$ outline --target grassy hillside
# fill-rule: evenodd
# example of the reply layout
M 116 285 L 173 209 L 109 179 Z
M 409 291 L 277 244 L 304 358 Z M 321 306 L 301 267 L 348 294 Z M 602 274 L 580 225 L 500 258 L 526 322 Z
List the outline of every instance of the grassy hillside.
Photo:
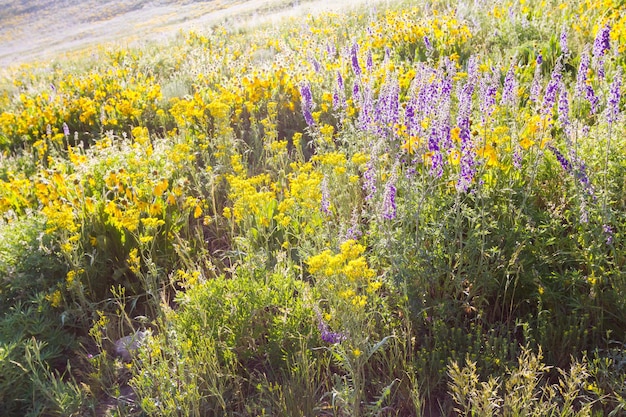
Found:
M 445 1 L 388 2 L 344 12 L 294 16 L 277 25 L 237 26 L 230 21 L 185 33 L 170 41 L 129 47 L 100 46 L 49 65 L 32 63 L 9 69 L 0 86 L 0 415 L 369 416 L 567 416 L 620 415 L 624 410 L 626 173 L 623 105 L 624 6 L 619 2 L 558 2 L 538 1 L 463 4 Z

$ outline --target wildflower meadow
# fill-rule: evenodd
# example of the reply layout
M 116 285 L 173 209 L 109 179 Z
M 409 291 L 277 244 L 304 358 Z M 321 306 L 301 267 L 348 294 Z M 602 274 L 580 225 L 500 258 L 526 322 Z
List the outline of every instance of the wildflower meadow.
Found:
M 626 416 L 626 136 L 623 100 L 626 39 L 626 3 L 616 0 L 394 1 L 368 3 L 340 12 L 313 13 L 255 25 L 216 24 L 201 31 L 184 31 L 166 42 L 147 42 L 135 47 L 103 46 L 4 69 L 0 81 L 0 416 Z

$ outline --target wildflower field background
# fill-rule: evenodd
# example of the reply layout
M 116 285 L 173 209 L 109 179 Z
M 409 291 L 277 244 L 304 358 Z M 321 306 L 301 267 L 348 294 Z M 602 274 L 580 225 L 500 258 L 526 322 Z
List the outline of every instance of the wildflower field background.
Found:
M 4 68 L 0 87 L 0 415 L 7 416 L 541 416 L 617 416 L 626 414 L 626 171 L 623 84 L 626 38 L 626 4 L 622 1 L 397 1 L 364 4 L 341 12 L 314 13 L 283 19 L 279 24 L 231 25 L 228 21 L 135 47 L 100 46 L 52 61 Z M 138 348 L 122 358 L 114 343 L 127 335 Z

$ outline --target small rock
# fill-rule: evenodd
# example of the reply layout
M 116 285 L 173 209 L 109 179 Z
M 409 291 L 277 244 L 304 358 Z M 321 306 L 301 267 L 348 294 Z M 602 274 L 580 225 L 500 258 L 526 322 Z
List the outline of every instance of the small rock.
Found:
M 134 353 L 138 348 L 145 338 L 148 332 L 142 331 L 137 331 L 136 333 L 122 337 L 115 342 L 115 356 L 119 357 L 125 362 L 130 362 Z

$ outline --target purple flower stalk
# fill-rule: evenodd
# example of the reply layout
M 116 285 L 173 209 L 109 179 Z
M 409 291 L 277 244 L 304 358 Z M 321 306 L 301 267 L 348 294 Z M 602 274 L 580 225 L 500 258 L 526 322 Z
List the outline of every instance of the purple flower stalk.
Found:
M 560 89 L 560 93 L 558 105 L 558 119 L 566 134 L 566 141 L 569 145 L 570 138 L 569 140 L 570 126 L 571 128 L 569 117 L 569 100 L 568 93 L 565 87 L 562 85 Z
M 374 65 L 373 61 L 373 57 L 371 51 L 368 51 L 368 53 L 366 63 L 366 67 L 369 73 L 370 71 L 370 74 L 373 70 Z
M 485 74 L 482 78 L 480 82 L 480 95 L 481 99 L 479 104 L 483 123 L 485 123 L 491 116 L 494 110 L 496 103 L 497 84 L 495 71 L 489 74 Z
M 397 162 L 394 167 L 394 172 L 389 179 L 386 185 L 383 198 L 382 215 L 383 219 L 392 220 L 396 218 L 396 210 L 397 212 L 396 203 L 396 189 L 395 185 L 397 178 L 395 172 L 397 166 Z
M 530 90 L 530 100 L 537 103 L 539 99 L 539 95 L 541 91 L 541 86 L 540 82 L 541 76 L 541 71 L 542 57 L 539 53 L 536 60 L 536 65 L 532 82 Z
M 587 74 L 589 69 L 590 61 L 590 56 L 588 50 L 585 50 L 582 54 L 580 58 L 580 62 L 577 74 L 575 92 L 576 96 L 582 96 L 585 92 L 586 88 Z
M 69 137 L 70 133 L 69 127 L 68 127 L 67 123 L 64 122 L 63 125 L 63 129 L 64 135 L 66 138 Z
M 331 214 L 330 207 L 330 194 L 328 188 L 328 183 L 327 178 L 325 175 L 324 177 L 321 184 L 321 192 L 322 196 L 321 205 L 321 212 L 326 215 L 330 215 Z
M 386 136 L 392 129 L 399 120 L 399 110 L 400 106 L 399 101 L 399 96 L 400 90 L 398 81 L 396 76 L 390 74 L 387 81 L 382 87 L 376 104 L 376 108 L 374 112 L 374 119 L 377 125 L 377 133 Z
M 309 127 L 313 126 L 315 123 L 311 113 L 313 109 L 314 105 L 310 86 L 308 82 L 303 82 L 300 87 L 301 101 L 302 112 L 306 122 Z
M 427 36 L 423 36 L 425 37 L 423 38 L 426 49 L 428 53 L 432 53 L 433 49 L 432 43 L 431 42 Z
M 605 233 L 606 237 L 606 243 L 607 245 L 611 245 L 613 241 L 613 230 L 611 226 L 607 224 L 604 224 L 603 227 L 603 232 Z
M 387 185 L 385 191 L 383 203 L 382 217 L 387 220 L 391 220 L 395 219 L 396 215 L 396 204 L 395 200 L 396 196 L 396 189 L 395 185 L 393 185 L 391 179 Z
M 358 124 L 361 130 L 366 131 L 370 131 L 373 125 L 374 103 L 372 88 L 368 84 L 362 86 L 359 118 L 358 120 Z
M 332 332 L 329 328 L 328 324 L 324 321 L 322 316 L 320 312 L 317 312 L 318 325 L 318 329 L 322 340 L 327 343 L 334 344 L 339 343 L 347 339 L 346 335 L 342 333 L 336 332 Z
M 551 112 L 553 107 L 556 100 L 556 96 L 558 92 L 561 85 L 561 81 L 562 77 L 561 72 L 562 66 L 560 59 L 555 66 L 552 73 L 551 78 L 546 88 L 543 99 L 542 108 L 542 115 L 549 115 Z
M 352 213 L 351 226 L 346 232 L 345 239 L 348 240 L 357 240 L 363 235 L 360 229 L 359 220 L 359 213 L 355 208 Z
M 593 62 L 599 77 L 603 79 L 605 74 L 604 67 L 604 61 L 606 52 L 610 50 L 610 26 L 607 24 L 600 29 L 597 34 L 594 42 L 593 51 Z
M 549 148 L 553 153 L 562 167 L 566 172 L 571 172 L 572 170 L 572 166 L 571 164 L 563 154 L 554 147 L 550 146 Z
M 563 56 L 569 55 L 569 51 L 567 43 L 567 30 L 565 26 L 566 25 L 564 25 L 559 39 L 560 43 L 561 52 Z
M 621 97 L 622 75 L 620 67 L 614 77 L 609 90 L 609 96 L 607 106 L 607 121 L 610 125 L 618 121 L 619 115 L 619 105 Z
M 337 75 L 337 85 L 334 92 L 333 97 L 333 110 L 344 109 L 347 107 L 343 78 L 340 72 L 338 70 Z
M 591 107 L 591 113 L 594 114 L 596 113 L 599 102 L 599 98 L 596 96 L 592 86 L 587 84 L 584 90 L 586 99 L 590 103 Z
M 361 74 L 361 69 L 360 64 L 358 58 L 359 46 L 357 42 L 355 41 L 350 51 L 351 55 L 352 68 L 356 76 L 359 77 Z
M 474 87 L 469 81 L 461 90 L 459 94 L 459 106 L 457 118 L 457 123 L 460 129 L 461 152 L 460 163 L 460 175 L 456 185 L 457 192 L 466 192 L 469 188 L 473 180 L 475 172 L 475 153 L 472 141 L 470 129 L 470 119 L 472 99 L 472 94 Z
M 504 82 L 500 104 L 505 106 L 508 105 L 512 107 L 515 107 L 517 103 L 517 98 L 518 82 L 515 76 L 515 72 L 513 63 L 511 63 L 504 80 Z

